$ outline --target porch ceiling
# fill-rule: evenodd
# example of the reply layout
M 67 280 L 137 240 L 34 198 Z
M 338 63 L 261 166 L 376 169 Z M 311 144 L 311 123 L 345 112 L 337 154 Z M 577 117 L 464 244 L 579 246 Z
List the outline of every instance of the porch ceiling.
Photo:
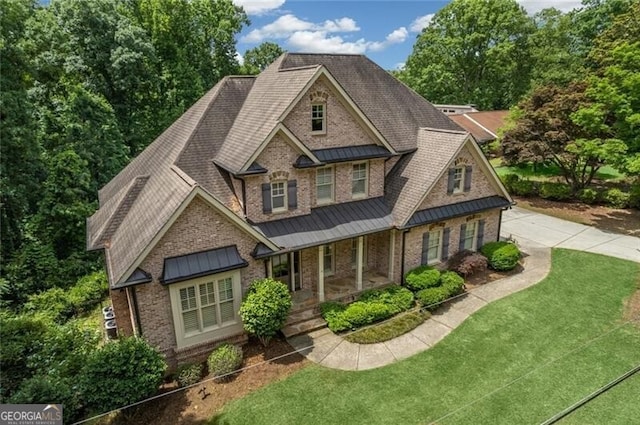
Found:
M 393 225 L 391 210 L 387 205 L 382 197 L 363 200 L 314 208 L 308 215 L 261 223 L 254 225 L 273 242 L 284 249 L 291 250 L 329 243 L 340 240 L 391 229 Z

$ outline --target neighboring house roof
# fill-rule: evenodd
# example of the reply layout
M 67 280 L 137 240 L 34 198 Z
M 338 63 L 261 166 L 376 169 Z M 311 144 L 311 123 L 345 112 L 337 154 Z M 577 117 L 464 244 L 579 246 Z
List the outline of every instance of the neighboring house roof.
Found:
M 386 178 L 385 195 L 392 207 L 396 224 L 403 225 L 410 217 L 413 212 L 418 206 L 424 196 L 438 180 L 450 163 L 460 151 L 465 141 L 469 139 L 468 133 L 461 131 L 456 131 L 427 128 L 420 128 L 417 140 L 417 150 L 401 158 Z
M 320 244 L 377 232 L 391 228 L 393 224 L 392 214 L 383 197 L 379 197 L 356 201 L 319 207 L 312 209 L 310 214 L 261 223 L 254 225 L 259 229 L 273 242 L 286 251 L 295 250 Z
M 467 131 L 470 132 L 479 143 L 485 143 L 497 139 L 498 135 L 498 131 L 504 124 L 509 112 L 508 110 L 500 110 L 498 111 L 490 111 L 472 112 L 448 116 L 450 118 Z

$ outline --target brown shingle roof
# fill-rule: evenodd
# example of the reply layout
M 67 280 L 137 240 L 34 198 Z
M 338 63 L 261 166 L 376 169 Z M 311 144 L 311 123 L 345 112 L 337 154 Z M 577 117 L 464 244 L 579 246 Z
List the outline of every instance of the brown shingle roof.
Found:
M 403 157 L 399 160 L 386 178 L 385 191 L 385 198 L 393 209 L 395 226 L 403 226 L 410 217 L 425 194 L 436 182 L 450 162 L 460 150 L 468 136 L 468 132 L 424 128 L 420 128 L 417 139 L 417 150 Z
M 471 133 L 478 142 L 486 142 L 496 140 L 498 131 L 505 123 L 505 120 L 508 115 L 509 111 L 505 110 L 501 110 L 499 111 L 487 111 L 473 112 L 456 115 L 450 115 L 449 117 L 463 128 Z

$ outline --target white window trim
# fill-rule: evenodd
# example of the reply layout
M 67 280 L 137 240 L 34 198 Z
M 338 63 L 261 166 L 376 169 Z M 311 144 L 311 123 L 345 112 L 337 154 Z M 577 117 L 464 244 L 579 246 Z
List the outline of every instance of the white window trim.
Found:
M 271 201 L 272 213 L 279 213 L 288 211 L 288 182 L 284 180 L 278 180 L 271 183 Z M 284 188 L 283 199 L 283 207 L 277 207 L 279 208 L 274 207 L 273 203 L 274 195 L 274 184 L 282 184 Z
M 435 259 L 431 259 L 427 258 L 427 263 L 428 265 L 437 264 L 441 262 L 443 246 L 443 229 L 437 229 L 429 232 L 429 245 L 433 239 L 433 234 L 438 234 L 438 240 L 439 242 L 437 248 L 437 253 Z M 430 246 L 427 246 L 427 256 L 428 258 L 428 254 Z
M 470 249 L 472 251 L 476 251 L 477 249 L 477 238 L 479 225 L 479 221 L 477 220 L 475 221 L 471 221 L 466 223 L 466 231 L 470 225 L 474 226 L 474 230 L 472 240 L 472 246 L 469 248 L 462 248 L 466 249 Z M 464 238 L 465 235 L 461 235 L 460 237 L 465 239 L 466 240 L 468 238 Z
M 357 249 L 358 237 L 352 239 L 351 254 L 351 266 L 352 270 L 355 270 L 357 265 Z M 363 238 L 363 265 L 366 270 L 367 264 L 367 237 L 366 234 Z M 354 248 L 355 250 L 355 257 L 356 257 L 354 262 Z M 352 245 L 355 243 L 355 247 Z
M 454 183 L 453 194 L 460 194 L 464 192 L 465 177 L 466 171 L 466 167 L 464 166 L 458 166 L 454 167 Z M 459 188 L 455 188 L 455 175 L 458 170 L 460 170 L 461 174 L 460 180 L 460 184 Z
M 369 178 L 369 169 L 370 169 L 368 161 L 363 161 L 359 162 L 352 163 L 352 199 L 362 199 L 367 197 L 368 193 L 369 185 L 368 186 Z M 354 173 L 354 166 L 358 165 L 362 165 L 363 163 L 365 166 L 364 188 L 364 192 L 360 193 L 353 193 Z
M 327 107 L 326 103 L 320 102 L 315 102 L 311 104 L 311 129 L 312 127 L 311 134 L 316 135 L 326 134 L 327 128 Z M 313 130 L 313 119 L 314 121 L 313 110 L 314 106 L 322 106 L 322 130 Z
M 214 274 L 170 285 L 169 289 L 170 295 L 174 328 L 177 348 L 181 349 L 189 346 L 227 337 L 241 333 L 243 329 L 240 317 L 238 313 L 242 297 L 241 288 L 241 277 L 239 269 L 229 272 Z M 196 286 L 196 293 L 198 290 L 198 285 L 212 281 L 216 282 L 214 286 L 216 291 L 215 295 L 217 300 L 219 296 L 217 284 L 217 280 L 221 280 L 232 277 L 233 299 L 233 304 L 235 316 L 235 320 L 216 325 L 198 333 L 194 333 L 188 336 L 184 334 L 184 326 L 180 300 L 180 289 L 192 286 Z M 199 297 L 198 292 L 195 297 Z
M 335 174 L 335 169 L 331 165 L 326 167 L 321 167 L 316 170 L 316 180 L 315 184 L 316 194 L 316 204 L 321 205 L 330 204 L 334 202 L 335 198 L 335 187 L 336 183 Z M 318 193 L 318 172 L 321 170 L 330 170 L 331 174 L 331 194 L 330 198 L 319 198 Z M 323 184 L 324 187 L 327 184 Z
M 329 270 L 324 269 L 324 276 L 327 277 L 332 276 L 335 274 L 336 260 L 336 254 L 335 250 L 336 248 L 335 243 L 331 243 L 333 244 L 324 245 L 323 248 L 323 257 L 326 257 L 326 249 L 327 247 L 331 247 L 331 269 Z M 326 267 L 326 261 L 323 261 L 324 267 Z

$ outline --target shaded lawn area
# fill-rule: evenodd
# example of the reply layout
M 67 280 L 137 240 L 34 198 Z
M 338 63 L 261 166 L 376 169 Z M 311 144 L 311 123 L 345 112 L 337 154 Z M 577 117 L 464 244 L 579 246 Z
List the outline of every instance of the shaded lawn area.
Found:
M 624 301 L 636 290 L 640 281 L 640 264 L 593 254 L 561 249 L 553 251 L 552 269 L 548 277 L 533 287 L 491 304 L 474 314 L 435 347 L 401 362 L 380 369 L 358 372 L 344 372 L 313 365 L 280 382 L 273 384 L 228 405 L 210 424 L 411 424 L 436 422 L 442 424 L 538 424 L 640 363 L 640 328 L 622 320 Z M 591 423 L 628 424 L 628 415 L 639 408 L 631 400 L 639 385 L 631 380 L 627 385 L 631 395 L 622 388 L 620 398 L 628 400 Z M 592 417 L 586 416 L 567 423 L 590 423 Z
M 523 178 L 527 178 L 531 180 L 546 181 L 553 177 L 561 176 L 560 168 L 553 164 L 542 166 L 538 166 L 534 169 L 533 165 L 511 166 L 502 165 L 502 158 L 494 158 L 489 161 L 499 176 L 502 176 L 506 174 L 516 174 Z M 607 165 L 600 168 L 596 173 L 595 178 L 601 180 L 620 180 L 625 178 L 626 175 Z

